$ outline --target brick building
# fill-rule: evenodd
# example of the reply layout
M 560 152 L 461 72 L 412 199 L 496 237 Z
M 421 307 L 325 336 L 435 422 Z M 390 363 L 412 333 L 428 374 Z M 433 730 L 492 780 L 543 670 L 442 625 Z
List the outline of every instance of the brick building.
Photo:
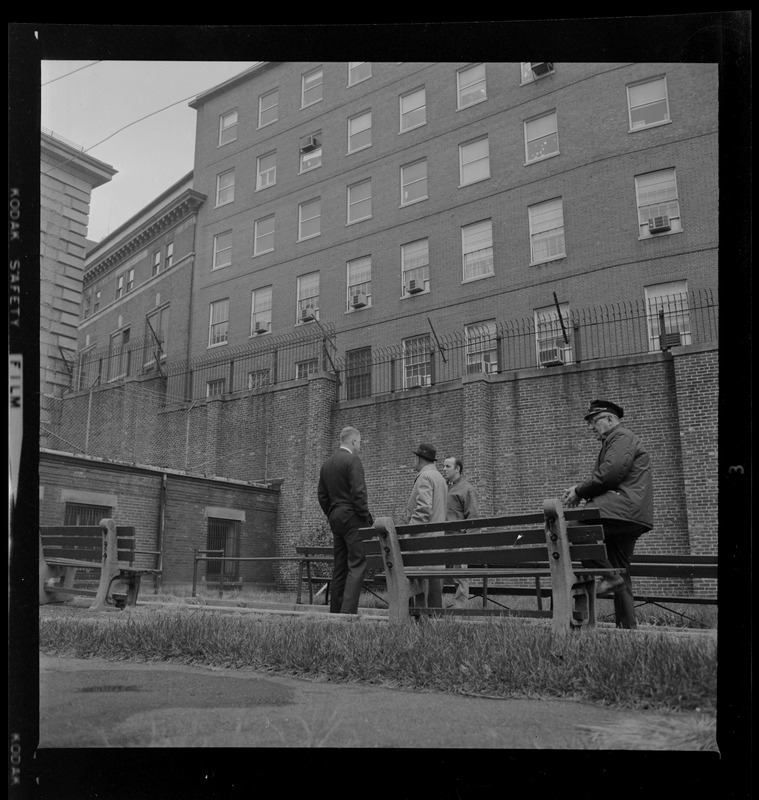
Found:
M 195 98 L 197 124 L 194 172 L 103 242 L 88 257 L 85 287 L 101 292 L 99 308 L 85 305 L 80 330 L 79 382 L 68 399 L 61 428 L 84 454 L 234 479 L 282 483 L 274 550 L 283 555 L 324 527 L 315 496 L 318 469 L 344 424 L 356 424 L 363 433 L 370 500 L 374 516 L 398 512 L 409 490 L 411 444 L 429 440 L 442 453 L 463 455 L 466 471 L 483 496 L 483 513 L 530 511 L 588 473 L 597 447 L 585 434 L 581 411 L 594 396 L 616 399 L 655 456 L 656 529 L 641 546 L 653 552 L 711 552 L 716 549 L 717 371 L 717 68 L 712 64 L 448 63 L 275 63 L 262 63 Z M 155 370 L 149 355 L 123 360 L 125 329 L 152 342 L 148 316 L 163 308 L 170 309 Z M 173 240 L 178 264 L 153 276 L 151 265 L 180 230 Z

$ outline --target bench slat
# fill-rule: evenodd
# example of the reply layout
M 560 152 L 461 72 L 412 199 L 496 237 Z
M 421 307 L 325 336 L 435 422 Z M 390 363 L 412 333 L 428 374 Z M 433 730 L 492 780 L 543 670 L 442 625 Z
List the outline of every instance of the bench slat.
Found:
M 699 555 L 677 554 L 637 554 L 633 555 L 632 564 L 664 564 L 671 565 L 684 564 L 707 565 L 717 566 L 718 562 L 718 555 Z
M 717 566 L 711 566 L 692 564 L 642 564 L 635 562 L 631 562 L 630 573 L 632 577 L 650 577 L 697 578 L 718 578 L 718 570 Z

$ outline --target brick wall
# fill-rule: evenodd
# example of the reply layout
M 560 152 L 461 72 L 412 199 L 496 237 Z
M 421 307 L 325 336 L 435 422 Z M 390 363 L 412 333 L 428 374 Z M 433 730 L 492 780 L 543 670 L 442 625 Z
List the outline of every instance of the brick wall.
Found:
M 638 552 L 685 553 L 716 553 L 717 531 L 716 456 L 717 352 L 713 347 L 692 345 L 671 351 L 571 365 L 557 369 L 531 369 L 507 374 L 472 377 L 431 387 L 336 404 L 337 381 L 327 372 L 248 393 L 162 410 L 156 392 L 150 406 L 145 397 L 129 398 L 131 384 L 93 392 L 93 417 L 111 424 L 90 433 L 90 447 L 105 448 L 109 458 L 132 460 L 135 453 L 153 453 L 161 466 L 249 481 L 276 481 L 282 490 L 272 548 L 276 555 L 287 555 L 326 524 L 315 495 L 320 464 L 337 445 L 341 427 L 352 424 L 362 432 L 362 452 L 371 512 L 376 516 L 401 515 L 414 480 L 412 451 L 422 441 L 435 446 L 439 465 L 447 455 L 462 455 L 466 474 L 481 494 L 483 514 L 508 514 L 540 509 L 544 498 L 561 496 L 564 489 L 590 475 L 599 447 L 582 418 L 590 399 L 611 399 L 626 408 L 624 422 L 639 435 L 652 456 L 655 527 L 639 541 Z M 295 576 L 293 564 L 274 567 L 274 579 L 290 586 Z M 86 416 L 87 394 L 71 399 L 70 418 Z M 657 588 L 681 592 L 690 586 L 678 581 Z M 197 502 L 187 495 L 186 500 L 197 518 Z M 90 454 L 105 455 L 102 450 L 91 449 Z
M 162 481 L 166 474 L 162 585 L 166 588 L 191 585 L 193 570 L 193 550 L 207 547 L 209 509 L 221 509 L 216 515 L 240 520 L 240 557 L 275 556 L 274 535 L 277 517 L 278 493 L 277 488 L 266 488 L 199 476 L 183 475 L 135 465 L 118 464 L 42 451 L 40 459 L 40 525 L 63 525 L 66 502 L 82 502 L 95 505 L 110 504 L 116 524 L 135 526 L 136 549 L 157 550 Z M 270 586 L 274 581 L 271 562 L 241 562 L 240 573 L 243 581 Z M 156 565 L 152 555 L 136 555 L 137 565 L 151 568 Z M 200 564 L 198 575 L 202 581 L 205 568 Z

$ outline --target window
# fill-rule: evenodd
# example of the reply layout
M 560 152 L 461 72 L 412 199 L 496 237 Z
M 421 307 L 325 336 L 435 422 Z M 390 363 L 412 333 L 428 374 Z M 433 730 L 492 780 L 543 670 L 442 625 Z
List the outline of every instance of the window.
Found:
M 301 107 L 303 108 L 322 100 L 323 94 L 323 70 L 321 67 L 307 74 L 302 76 L 302 96 Z
M 538 263 L 565 256 L 565 247 L 563 213 L 563 207 L 561 197 L 528 208 L 529 217 L 531 252 L 531 263 Z
M 173 241 L 166 244 L 166 259 L 165 263 L 167 269 L 173 265 L 174 245 Z
M 274 250 L 275 219 L 275 215 L 270 216 L 256 221 L 254 227 L 254 248 L 253 252 L 254 256 L 260 255 Z
M 276 183 L 276 151 L 257 158 L 257 182 L 256 189 L 261 190 Z
M 552 112 L 524 122 L 525 144 L 525 156 L 527 164 L 559 153 L 557 118 L 556 111 Z
M 345 371 L 346 395 L 348 400 L 352 400 L 371 396 L 372 390 L 372 371 L 371 348 L 366 347 L 346 351 L 346 366 Z
M 209 340 L 209 347 L 226 344 L 228 340 L 229 298 L 210 303 Z
M 238 114 L 237 109 L 220 115 L 219 130 L 219 146 L 222 146 L 237 139 L 237 134 Z
M 117 277 L 117 281 L 116 296 L 116 300 L 123 296 L 124 290 L 124 276 L 123 274 Z
M 299 240 L 306 239 L 320 234 L 320 219 L 321 215 L 320 208 L 320 198 L 299 204 Z
M 258 127 L 261 128 L 278 120 L 278 88 L 259 97 L 259 112 Z
M 402 278 L 402 297 L 429 290 L 430 286 L 429 273 L 429 239 L 422 239 L 401 246 Z
M 146 319 L 145 348 L 143 367 L 149 369 L 155 364 L 156 360 L 165 360 L 167 351 L 167 339 L 169 327 L 169 305 L 148 313 Z
M 258 369 L 260 370 L 255 370 L 248 373 L 248 388 L 249 390 L 261 388 L 270 384 L 270 374 L 269 369 Z
M 240 521 L 208 517 L 207 550 L 223 550 L 223 555 L 232 558 L 239 557 L 239 544 L 240 540 L 239 531 Z M 222 576 L 229 579 L 236 579 L 239 575 L 239 561 L 223 561 L 209 559 L 206 563 L 206 577 L 217 580 Z
M 98 526 L 101 519 L 112 517 L 112 510 L 111 506 L 104 506 L 75 503 L 66 502 L 64 513 L 64 526 Z
M 92 296 L 89 292 L 83 296 L 83 319 L 87 319 L 91 313 L 92 300 Z
M 521 84 L 532 82 L 538 79 L 554 73 L 554 65 L 550 62 L 521 62 Z
M 482 138 L 459 146 L 460 176 L 460 185 L 464 185 L 485 179 L 490 178 L 489 157 L 489 141 L 487 137 Z
M 479 64 L 468 68 L 457 71 L 457 94 L 458 110 L 483 101 L 487 99 L 486 82 L 486 72 L 484 64 Z
M 571 329 L 568 304 L 560 304 L 561 322 L 556 306 L 549 306 L 535 310 L 534 317 L 536 336 L 537 362 L 539 366 L 555 366 L 571 362 L 571 342 L 565 341 L 564 334 L 565 330 L 568 339 Z
M 153 252 L 152 269 L 152 276 L 158 275 L 160 271 L 161 259 L 161 255 L 160 251 Z
M 351 86 L 359 82 L 370 78 L 372 73 L 372 62 L 348 62 L 348 85 Z
M 405 205 L 422 200 L 427 199 L 428 195 L 427 172 L 427 161 L 424 159 L 413 164 L 401 167 L 401 205 Z
M 421 386 L 431 386 L 431 363 L 430 340 L 429 334 L 403 339 L 403 350 L 404 390 Z
M 256 335 L 271 331 L 272 313 L 272 301 L 273 291 L 272 286 L 268 286 L 257 289 L 252 292 L 251 309 L 251 335 Z
M 206 382 L 206 397 L 209 398 L 223 395 L 225 391 L 225 381 L 224 377 L 219 379 L 213 379 Z
M 371 111 L 367 111 L 348 119 L 348 152 L 352 153 L 367 147 L 371 146 L 371 136 L 372 116 Z
M 213 258 L 212 269 L 216 269 L 228 266 L 232 263 L 232 230 L 214 236 L 213 245 Z
M 661 77 L 627 86 L 627 92 L 630 130 L 633 131 L 670 122 L 666 81 L 665 77 Z
M 235 175 L 234 168 L 217 176 L 216 207 L 220 206 L 234 201 L 235 180 Z
M 639 238 L 646 238 L 670 231 L 678 231 L 682 230 L 675 172 L 673 168 L 635 177 L 639 227 Z
M 496 373 L 498 369 L 496 338 L 496 324 L 494 320 L 469 325 L 465 326 L 466 348 L 466 374 Z
M 300 163 L 300 173 L 322 166 L 322 152 L 321 133 L 320 131 L 301 138 L 299 143 Z
M 462 227 L 463 281 L 473 280 L 494 274 L 493 265 L 493 251 L 492 220 L 486 220 Z
M 319 284 L 320 280 L 319 271 L 297 277 L 297 323 L 306 322 L 311 321 L 310 317 L 319 319 Z
M 296 370 L 295 379 L 302 379 L 306 378 L 311 374 L 313 374 L 319 371 L 319 364 L 318 359 L 314 358 L 296 363 Z
M 404 132 L 413 128 L 426 124 L 426 93 L 423 87 L 400 97 L 400 132 Z
M 348 217 L 347 222 L 351 223 L 372 217 L 371 180 L 367 180 L 353 186 L 348 186 L 347 211 Z
M 347 262 L 347 310 L 349 311 L 371 306 L 371 257 L 367 256 Z
M 126 292 L 130 292 L 134 287 L 134 270 L 133 268 L 128 271 L 127 276 L 126 288 Z
M 672 346 L 686 345 L 691 343 L 691 332 L 686 280 L 645 287 L 645 297 L 647 310 L 648 324 L 649 350 L 654 351 Z
M 130 358 L 131 354 L 128 348 L 128 344 L 130 339 L 130 329 L 127 328 L 110 335 L 108 362 L 109 360 L 108 377 L 109 381 L 117 380 L 128 375 L 130 370 Z
M 93 299 L 93 314 L 97 312 L 99 309 L 101 297 L 101 292 L 102 291 L 98 290 L 94 292 Z

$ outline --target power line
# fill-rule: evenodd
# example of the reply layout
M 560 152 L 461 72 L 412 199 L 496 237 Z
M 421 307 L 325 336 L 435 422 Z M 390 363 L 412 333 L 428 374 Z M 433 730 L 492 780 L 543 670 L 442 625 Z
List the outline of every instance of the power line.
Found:
M 91 67 L 98 63 L 102 62 L 99 60 L 83 66 L 63 75 L 45 82 L 41 84 L 42 87 L 46 86 L 57 81 L 67 77 L 87 68 Z

